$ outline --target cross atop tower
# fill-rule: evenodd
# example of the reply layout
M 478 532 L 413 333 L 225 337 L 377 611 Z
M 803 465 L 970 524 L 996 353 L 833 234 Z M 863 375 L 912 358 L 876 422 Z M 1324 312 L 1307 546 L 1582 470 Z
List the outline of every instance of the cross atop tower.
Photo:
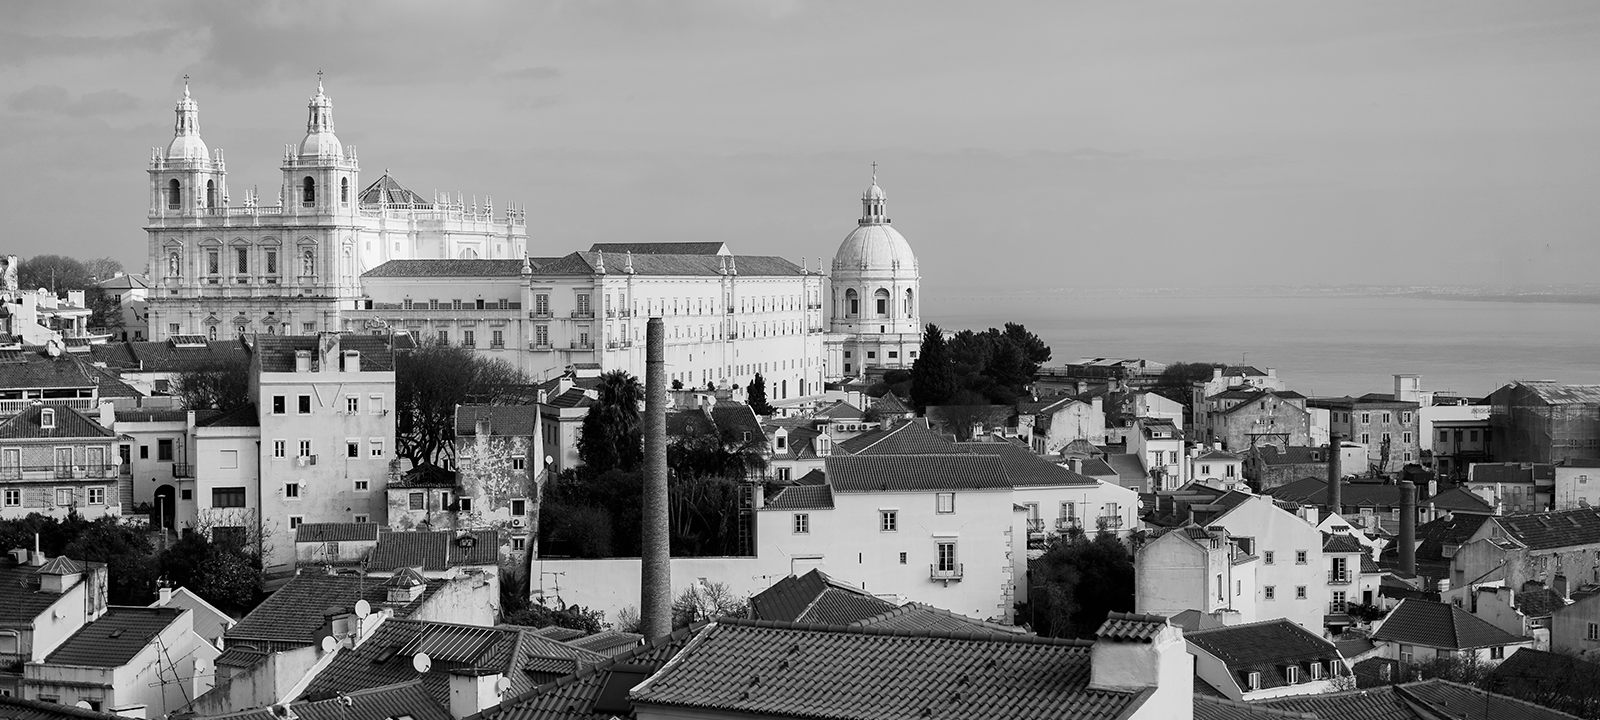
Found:
M 872 169 L 872 178 L 873 184 L 876 184 L 876 171 L 878 164 L 875 160 L 871 163 Z

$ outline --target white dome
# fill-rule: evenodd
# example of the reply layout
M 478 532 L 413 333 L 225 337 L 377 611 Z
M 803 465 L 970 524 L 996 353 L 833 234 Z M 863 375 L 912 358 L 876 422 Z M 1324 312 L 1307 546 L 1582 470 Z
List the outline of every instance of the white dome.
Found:
M 316 132 L 307 134 L 300 145 L 298 154 L 302 157 L 342 156 L 342 145 L 336 136 L 331 132 Z
M 834 268 L 839 271 L 894 271 L 913 276 L 917 275 L 917 260 L 907 240 L 898 231 L 886 224 L 874 223 L 859 226 L 847 236 L 834 256 Z
M 863 199 L 886 199 L 886 196 L 883 190 L 874 182 L 863 195 Z
M 209 152 L 207 146 L 198 134 L 183 134 L 174 137 L 167 149 L 165 157 L 169 159 L 209 159 Z

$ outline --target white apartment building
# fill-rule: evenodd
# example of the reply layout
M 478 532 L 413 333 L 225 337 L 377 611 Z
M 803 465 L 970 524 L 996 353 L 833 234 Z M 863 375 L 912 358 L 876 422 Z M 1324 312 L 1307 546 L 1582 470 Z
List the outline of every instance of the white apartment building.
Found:
M 214 340 L 248 333 L 301 334 L 340 329 L 340 311 L 355 306 L 362 272 L 395 258 L 522 258 L 526 253 L 525 212 L 508 208 L 497 217 L 491 200 L 438 197 L 428 200 L 400 186 L 387 174 L 362 189 L 355 147 L 343 145 L 335 134 L 332 104 L 320 84 L 309 103 L 306 134 L 298 144 L 285 146 L 278 199 L 267 202 L 252 189 L 239 204 L 232 204 L 222 150 L 211 151 L 200 137 L 198 107 L 186 88 L 177 106 L 173 140 L 164 148 L 153 148 L 149 169 L 148 253 L 151 285 L 148 291 L 149 339 L 158 340 L 177 335 L 198 335 Z
M 257 336 L 252 366 L 252 393 L 259 409 L 259 448 L 252 455 L 219 446 L 216 468 L 244 468 L 255 462 L 260 469 L 259 503 L 262 533 L 271 549 L 273 566 L 294 563 L 294 531 L 301 523 L 386 522 L 386 488 L 395 451 L 395 387 L 394 356 L 390 336 L 322 334 L 318 336 Z M 239 496 L 237 505 L 229 505 L 242 508 L 249 498 Z M 202 457 L 203 465 L 210 468 L 211 458 Z
M 1128 437 L 1127 453 L 1141 459 L 1152 490 L 1157 492 L 1176 489 L 1188 482 L 1190 466 L 1183 431 L 1179 425 L 1165 419 L 1140 418 L 1135 421 L 1134 430 Z
M 1230 615 L 1233 622 L 1252 622 L 1256 617 L 1257 573 L 1261 559 L 1219 527 L 1207 528 L 1192 525 L 1161 531 L 1137 550 L 1135 598 L 1136 611 L 1169 617 L 1188 610 L 1195 610 L 1208 615 Z

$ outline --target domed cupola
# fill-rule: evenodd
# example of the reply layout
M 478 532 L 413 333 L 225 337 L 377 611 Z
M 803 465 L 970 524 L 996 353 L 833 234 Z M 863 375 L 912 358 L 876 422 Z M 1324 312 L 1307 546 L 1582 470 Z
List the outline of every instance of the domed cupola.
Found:
M 829 326 L 836 340 L 829 340 L 828 363 L 832 377 L 856 376 L 869 367 L 909 367 L 920 342 L 920 276 L 917 259 L 909 243 L 890 223 L 886 208 L 887 195 L 877 182 L 875 171 L 872 182 L 862 195 L 862 214 L 856 226 L 846 237 L 834 256 L 829 280 L 831 300 Z
M 875 171 L 872 183 L 862 196 L 863 211 L 857 228 L 848 235 L 834 256 L 833 266 L 835 273 L 843 271 L 871 271 L 903 274 L 908 277 L 917 276 L 917 261 L 907 240 L 892 227 L 886 209 L 886 194 L 876 182 Z
M 191 97 L 186 78 L 183 98 L 179 100 L 175 108 L 176 118 L 173 138 L 166 151 L 165 158 L 171 160 L 191 159 L 196 160 L 209 160 L 209 150 L 200 136 L 198 126 L 198 105 Z
M 307 134 L 300 145 L 298 155 L 303 158 L 312 157 L 340 157 L 343 153 L 342 145 L 334 133 L 333 111 L 330 99 L 325 94 L 320 76 L 316 95 L 312 97 L 308 105 L 308 117 Z

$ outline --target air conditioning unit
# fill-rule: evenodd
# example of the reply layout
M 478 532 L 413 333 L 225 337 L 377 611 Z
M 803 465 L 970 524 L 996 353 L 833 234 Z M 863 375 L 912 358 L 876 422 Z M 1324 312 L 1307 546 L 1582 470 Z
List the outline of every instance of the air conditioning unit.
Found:
M 510 521 L 511 527 L 516 528 L 523 528 L 525 524 L 524 520 L 520 518 L 515 518 Z
M 309 458 L 309 464 L 315 466 L 317 463 L 318 456 L 316 455 L 310 455 Z

